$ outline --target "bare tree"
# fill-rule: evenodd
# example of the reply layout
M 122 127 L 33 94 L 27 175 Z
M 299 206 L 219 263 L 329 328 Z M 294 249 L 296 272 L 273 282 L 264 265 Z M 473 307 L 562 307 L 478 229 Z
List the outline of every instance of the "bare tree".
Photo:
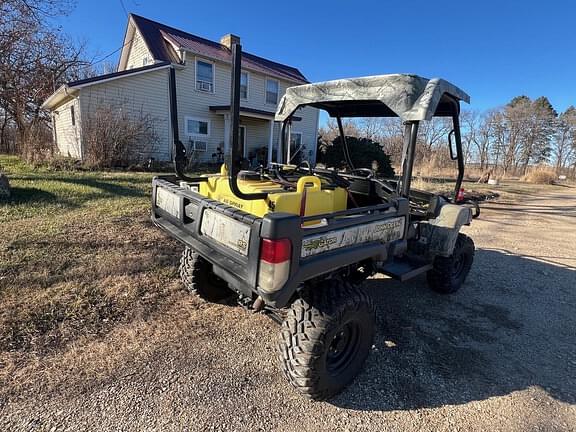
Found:
M 553 156 L 555 160 L 555 164 L 556 174 L 560 174 L 562 170 L 569 164 L 571 163 L 576 151 L 576 108 L 570 106 L 565 112 L 560 115 L 555 133 L 554 139 Z
M 63 82 L 78 77 L 85 62 L 81 61 L 84 50 L 82 46 L 75 45 L 50 24 L 50 18 L 66 13 L 71 6 L 71 2 L 64 0 L 0 0 L 0 107 L 6 127 L 12 124 L 16 132 L 18 151 L 26 156 L 28 153 L 36 154 L 36 140 L 47 136 L 46 130 L 49 126 L 47 114 L 41 110 L 41 103 Z
M 557 174 L 562 173 L 576 177 L 576 109 L 571 107 L 559 117 L 546 97 L 542 97 L 532 100 L 525 96 L 519 96 L 512 99 L 506 106 L 492 109 L 483 112 L 462 111 L 461 118 L 464 157 L 467 162 L 476 164 L 481 171 L 489 170 L 497 176 L 525 175 L 531 166 L 552 163 L 556 168 Z M 449 118 L 436 118 L 429 122 L 421 122 L 420 126 L 416 159 L 416 166 L 421 170 L 429 170 L 431 174 L 453 165 L 449 155 L 446 136 L 453 126 Z M 344 122 L 345 134 L 379 142 L 394 163 L 400 163 L 403 143 L 403 128 L 401 120 L 397 118 L 364 118 Z M 339 134 L 335 121 L 329 121 L 327 125 L 321 129 L 320 133 L 329 143 Z

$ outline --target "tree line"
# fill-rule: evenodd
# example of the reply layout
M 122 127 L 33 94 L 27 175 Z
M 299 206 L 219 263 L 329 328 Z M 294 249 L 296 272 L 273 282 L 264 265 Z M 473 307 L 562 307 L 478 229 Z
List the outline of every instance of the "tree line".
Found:
M 489 170 L 498 176 L 525 176 L 528 170 L 536 166 L 546 166 L 557 174 L 576 178 L 576 108 L 571 106 L 559 115 L 545 96 L 533 100 L 526 96 L 517 96 L 504 106 L 481 112 L 468 110 L 461 113 L 461 125 L 464 156 L 467 163 L 482 172 Z M 416 166 L 429 168 L 430 173 L 453 166 L 449 153 L 447 136 L 452 128 L 452 120 L 445 118 L 436 118 L 429 122 L 421 122 L 416 157 Z M 398 118 L 363 118 L 343 123 L 346 135 L 367 138 L 380 143 L 384 152 L 389 155 L 396 166 L 401 161 L 403 126 Z M 336 123 L 330 120 L 319 132 L 321 146 L 329 145 L 338 134 Z

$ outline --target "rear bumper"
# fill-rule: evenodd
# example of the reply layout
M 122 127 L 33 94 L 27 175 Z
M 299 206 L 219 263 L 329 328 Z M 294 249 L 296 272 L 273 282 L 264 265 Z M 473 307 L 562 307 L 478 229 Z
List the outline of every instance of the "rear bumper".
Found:
M 251 286 L 247 283 L 247 267 L 241 263 L 231 259 L 224 255 L 218 253 L 210 246 L 198 240 L 191 234 L 163 218 L 159 218 L 153 214 L 152 219 L 155 225 L 160 228 L 172 237 L 178 240 L 186 246 L 192 249 L 212 264 L 216 274 L 240 291 L 246 294 L 251 293 L 255 287 Z

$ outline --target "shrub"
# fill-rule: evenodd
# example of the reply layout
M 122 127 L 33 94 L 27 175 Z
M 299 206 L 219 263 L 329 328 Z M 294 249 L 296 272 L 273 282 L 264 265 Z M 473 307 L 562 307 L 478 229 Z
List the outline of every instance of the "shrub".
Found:
M 352 163 L 355 168 L 369 168 L 373 169 L 382 176 L 390 178 L 395 175 L 389 156 L 384 152 L 380 144 L 367 138 L 359 138 L 347 135 L 346 139 Z M 340 137 L 336 137 L 331 143 L 321 143 L 318 161 L 325 164 L 328 167 L 332 167 L 340 169 L 345 167 L 346 163 L 343 146 Z
M 23 131 L 21 132 L 19 137 L 20 151 L 22 157 L 25 161 L 34 165 L 42 164 L 48 161 L 53 157 L 55 149 L 53 141 L 52 132 L 46 124 L 42 122 L 33 122 Z
M 155 119 L 151 116 L 142 112 L 134 112 L 121 106 L 112 106 L 100 105 L 84 116 L 83 129 L 83 138 L 85 153 L 85 163 L 88 167 L 95 168 L 111 167 L 142 163 L 150 158 L 158 141 L 158 137 L 155 128 Z
M 554 184 L 557 178 L 556 174 L 552 170 L 545 168 L 538 168 L 528 173 L 522 177 L 522 181 L 538 184 Z

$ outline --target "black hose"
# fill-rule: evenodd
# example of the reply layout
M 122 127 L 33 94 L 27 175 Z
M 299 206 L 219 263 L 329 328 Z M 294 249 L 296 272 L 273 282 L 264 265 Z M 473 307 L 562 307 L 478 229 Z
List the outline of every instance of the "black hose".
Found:
M 350 170 L 352 171 L 355 169 L 351 159 L 347 142 L 344 132 L 342 122 L 340 117 L 336 117 L 337 122 L 341 139 L 342 140 L 344 156 L 347 164 Z

